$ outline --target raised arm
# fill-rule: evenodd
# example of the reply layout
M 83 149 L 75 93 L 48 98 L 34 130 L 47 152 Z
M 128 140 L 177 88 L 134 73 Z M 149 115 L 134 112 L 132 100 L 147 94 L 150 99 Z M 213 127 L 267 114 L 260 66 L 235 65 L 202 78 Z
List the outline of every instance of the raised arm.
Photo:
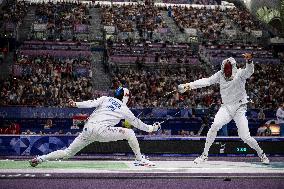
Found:
M 246 61 L 246 68 L 241 70 L 240 75 L 241 78 L 246 79 L 250 78 L 251 76 L 254 72 L 254 65 L 252 59 L 252 55 L 247 53 L 242 55 L 244 56 L 244 57 Z

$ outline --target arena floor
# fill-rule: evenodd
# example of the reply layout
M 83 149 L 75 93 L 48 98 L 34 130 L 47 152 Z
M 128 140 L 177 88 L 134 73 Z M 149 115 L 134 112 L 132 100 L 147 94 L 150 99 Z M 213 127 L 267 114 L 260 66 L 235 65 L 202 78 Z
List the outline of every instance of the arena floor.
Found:
M 157 167 L 138 167 L 133 165 L 133 161 L 127 161 L 123 160 L 117 161 L 109 160 L 105 161 L 101 160 L 76 160 L 47 162 L 39 165 L 36 168 L 30 167 L 27 160 L 0 160 L 0 188 L 44 188 L 102 188 L 165 188 L 231 188 L 279 188 L 283 188 L 284 184 L 284 160 L 272 161 L 270 165 L 263 165 L 257 161 L 251 161 L 249 158 L 245 158 L 241 161 L 224 161 L 231 158 L 223 158 L 219 161 L 213 160 L 200 165 L 196 165 L 191 161 L 180 160 L 174 161 L 174 159 L 167 161 L 154 161 Z

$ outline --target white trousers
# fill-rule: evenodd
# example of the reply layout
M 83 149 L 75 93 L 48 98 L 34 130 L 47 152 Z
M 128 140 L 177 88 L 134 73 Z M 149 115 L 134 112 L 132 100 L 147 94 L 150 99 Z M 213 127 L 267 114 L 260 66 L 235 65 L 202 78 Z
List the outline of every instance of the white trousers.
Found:
M 220 130 L 224 125 L 228 123 L 233 119 L 235 122 L 238 129 L 238 134 L 240 138 L 252 148 L 256 150 L 259 156 L 263 153 L 262 149 L 259 146 L 256 140 L 250 136 L 247 117 L 245 115 L 247 108 L 246 104 L 236 104 L 232 105 L 225 105 L 221 106 L 221 107 L 215 116 L 214 121 L 209 130 L 207 134 L 207 136 L 204 150 L 203 154 L 208 155 L 209 150 L 217 135 L 218 130 Z
M 58 150 L 45 155 L 37 157 L 42 161 L 60 159 L 66 159 L 72 157 L 82 149 L 91 143 L 95 141 L 104 142 L 116 141 L 121 140 L 128 140 L 128 142 L 135 155 L 137 160 L 141 160 L 141 156 L 139 144 L 134 132 L 132 129 L 130 129 L 119 127 L 104 126 L 99 123 L 94 123 L 90 122 L 85 125 L 82 132 L 75 139 L 70 145 L 69 147 L 64 150 Z

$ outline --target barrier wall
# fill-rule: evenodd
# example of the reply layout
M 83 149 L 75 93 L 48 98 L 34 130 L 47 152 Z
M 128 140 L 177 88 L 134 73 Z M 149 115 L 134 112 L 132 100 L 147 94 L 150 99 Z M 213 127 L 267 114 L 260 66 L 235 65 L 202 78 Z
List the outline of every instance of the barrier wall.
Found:
M 94 108 L 85 108 L 81 109 L 77 108 L 69 108 L 47 107 L 24 107 L 20 106 L 18 107 L 0 107 L 0 118 L 71 118 L 77 114 L 91 114 Z M 175 117 L 182 117 L 186 118 L 191 117 L 192 114 L 195 114 L 195 117 L 201 117 L 208 114 L 213 113 L 207 108 L 179 108 L 175 109 L 161 108 L 145 108 L 141 109 L 130 109 L 136 116 L 140 114 L 140 117 L 144 117 L 161 118 L 170 117 L 180 111 Z M 266 109 L 263 111 L 267 118 L 276 118 L 276 110 Z M 251 118 L 256 118 L 259 111 L 259 109 L 248 109 L 247 116 Z
M 0 135 L 0 156 L 32 156 L 46 154 L 52 151 L 66 148 L 74 140 L 75 136 L 38 136 L 34 135 L 26 136 L 8 136 Z M 173 137 L 145 136 L 143 137 L 138 137 L 142 153 L 151 154 L 198 154 L 202 153 L 205 141 L 205 137 Z M 217 138 L 210 150 L 210 154 L 221 155 L 231 155 L 229 154 L 239 155 L 254 154 L 255 152 L 251 149 L 242 141 L 238 138 L 230 137 L 226 137 L 222 138 Z M 78 155 L 112 154 L 115 153 L 126 153 L 124 154 L 132 153 L 127 141 L 120 141 L 116 142 L 103 143 L 95 142 L 91 144 L 78 153 Z M 271 138 L 265 137 L 259 137 L 261 138 L 256 138 L 260 145 L 262 147 L 266 154 L 275 155 L 284 155 L 284 138 L 278 137 Z
M 16 133 L 5 129 L 14 124 L 19 125 L 20 133 L 30 131 L 35 134 L 39 134 L 43 133 L 47 134 L 62 133 L 70 133 L 74 134 L 80 132 L 80 128 L 71 127 L 77 125 L 76 121 L 73 120 L 74 116 L 83 114 L 87 117 L 92 113 L 93 109 L 65 108 L 42 108 L 20 107 L 0 107 L 0 129 L 2 134 L 7 134 Z M 206 133 L 213 120 L 214 114 L 208 109 L 176 109 L 154 108 L 146 108 L 144 109 L 132 109 L 132 112 L 137 116 L 144 122 L 148 124 L 152 124 L 155 122 L 159 122 L 167 120 L 163 125 L 163 130 L 169 135 L 178 135 L 182 131 L 194 132 L 194 134 L 201 132 L 201 136 Z M 256 136 L 258 128 L 263 125 L 266 121 L 271 120 L 275 117 L 275 111 L 267 110 L 265 112 L 267 120 L 258 120 L 257 117 L 258 109 L 252 109 L 247 112 L 249 123 L 250 132 L 252 136 Z M 223 136 L 237 136 L 238 134 L 234 121 L 232 121 L 227 125 L 226 134 L 224 132 Z M 271 127 L 273 135 L 279 135 L 279 126 L 273 128 Z M 44 129 L 44 125 L 51 121 L 53 126 L 49 129 Z M 137 130 L 136 133 L 145 134 L 147 133 Z M 205 123 L 204 121 L 204 117 L 210 117 Z M 82 127 L 84 123 L 80 122 L 80 127 Z M 206 127 L 201 130 L 202 125 Z M 194 112 L 195 117 L 191 117 Z M 120 122 L 119 126 L 121 126 Z
M 73 119 L 69 118 L 55 118 L 51 119 L 47 118 L 0 118 L 0 128 L 5 126 L 5 128 L 13 123 L 18 124 L 20 128 L 20 132 L 27 132 L 28 129 L 35 134 L 39 134 L 41 132 L 47 134 L 53 134 L 60 131 L 64 133 L 69 133 L 69 132 L 74 134 L 81 131 L 83 126 L 83 122 L 79 127 L 74 128 L 71 126 L 79 124 L 73 124 Z M 193 131 L 196 133 L 200 128 L 202 124 L 202 118 L 172 118 L 164 123 L 163 124 L 163 129 L 168 130 L 169 134 L 178 134 L 178 132 L 182 130 L 189 131 Z M 152 124 L 155 122 L 160 121 L 160 122 L 165 120 L 165 118 L 144 118 L 143 121 L 148 124 Z M 51 121 L 52 128 L 45 129 L 44 126 Z M 140 133 L 147 134 L 147 133 L 137 129 L 135 133 Z M 117 126 L 123 126 L 120 122 Z M 10 134 L 9 133 L 1 133 L 4 134 Z

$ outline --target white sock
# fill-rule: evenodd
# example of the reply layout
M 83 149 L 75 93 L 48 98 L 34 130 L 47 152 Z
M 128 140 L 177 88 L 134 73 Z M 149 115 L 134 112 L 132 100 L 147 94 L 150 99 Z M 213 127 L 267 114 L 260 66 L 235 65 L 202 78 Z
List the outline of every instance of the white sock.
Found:
M 256 150 L 257 153 L 259 157 L 263 154 L 263 151 L 260 147 L 257 142 L 254 138 L 250 136 L 248 139 L 247 139 L 243 141 L 249 145 L 249 146 L 255 150 Z
M 53 152 L 52 152 L 46 155 L 44 155 L 37 157 L 37 159 L 44 162 L 45 161 L 55 160 L 59 159 L 68 158 L 68 156 L 66 152 L 64 151 L 66 150 L 58 150 Z
M 217 131 L 213 131 L 210 129 L 207 134 L 206 141 L 203 154 L 207 156 L 208 156 L 209 150 L 211 146 L 215 140 L 215 139 L 217 135 Z
M 139 161 L 143 158 L 142 157 L 140 150 L 139 144 L 137 139 L 134 135 L 134 137 L 130 137 L 132 138 L 128 140 L 129 145 L 134 153 L 137 161 L 138 159 Z

